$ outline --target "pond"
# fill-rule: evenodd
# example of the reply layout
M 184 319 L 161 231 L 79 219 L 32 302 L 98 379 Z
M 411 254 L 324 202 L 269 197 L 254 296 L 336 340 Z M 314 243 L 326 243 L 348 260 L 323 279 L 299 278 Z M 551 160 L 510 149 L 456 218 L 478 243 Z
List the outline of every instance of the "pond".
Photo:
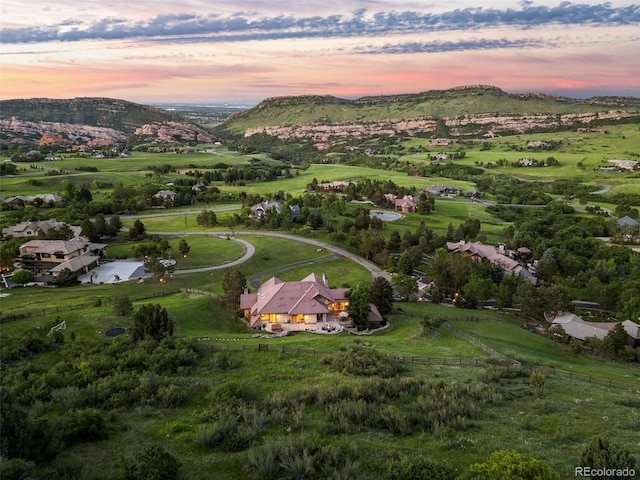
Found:
M 114 337 L 122 334 L 127 330 L 123 327 L 113 327 L 111 328 L 110 328 L 105 332 L 105 336 L 110 337 Z
M 376 217 L 382 220 L 383 221 L 393 221 L 402 218 L 402 214 L 394 212 L 382 211 L 377 211 L 374 210 L 370 211 L 370 218 Z

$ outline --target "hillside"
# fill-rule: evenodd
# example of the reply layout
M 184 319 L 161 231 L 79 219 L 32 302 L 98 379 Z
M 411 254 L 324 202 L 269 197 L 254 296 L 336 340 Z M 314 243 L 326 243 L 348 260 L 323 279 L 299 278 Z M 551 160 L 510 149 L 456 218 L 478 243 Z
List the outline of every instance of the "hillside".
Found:
M 602 97 L 586 99 L 576 99 L 540 94 L 509 94 L 495 87 L 483 86 L 470 86 L 438 91 L 430 91 L 414 94 L 367 97 L 349 100 L 328 96 L 279 97 L 265 100 L 252 109 L 232 116 L 222 126 L 222 130 L 232 134 L 248 136 L 257 133 L 266 133 L 283 139 L 354 135 L 354 124 L 365 126 L 362 135 L 398 133 L 417 134 L 430 132 L 455 136 L 542 130 L 613 121 L 640 116 L 640 99 L 632 97 Z
M 136 134 L 138 129 L 147 125 L 170 124 L 190 124 L 191 122 L 180 115 L 161 109 L 116 99 L 102 98 L 49 99 L 38 98 L 36 99 L 21 99 L 1 101 L 0 137 L 4 142 L 26 144 L 81 144 L 86 143 L 90 145 L 113 144 L 124 141 L 132 135 Z
M 43 98 L 6 100 L 0 102 L 0 110 L 4 119 L 13 117 L 20 120 L 31 122 L 44 122 L 86 125 L 93 127 L 108 128 L 120 131 L 126 134 L 132 134 L 136 128 L 148 123 L 166 121 L 184 121 L 183 117 L 161 109 L 117 99 L 84 97 L 71 99 L 51 99 Z

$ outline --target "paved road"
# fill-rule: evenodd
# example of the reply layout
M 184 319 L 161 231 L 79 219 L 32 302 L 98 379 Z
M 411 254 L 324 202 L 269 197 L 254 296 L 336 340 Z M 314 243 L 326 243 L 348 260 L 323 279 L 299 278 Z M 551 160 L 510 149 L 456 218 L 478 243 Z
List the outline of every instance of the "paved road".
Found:
M 121 220 L 126 219 L 133 219 L 148 218 L 161 217 L 178 216 L 190 214 L 200 214 L 204 210 L 211 210 L 217 212 L 240 211 L 241 207 L 240 205 L 233 205 L 229 206 L 216 208 L 209 208 L 205 206 L 198 210 L 171 211 L 167 212 L 152 213 L 146 214 L 142 214 L 124 215 L 120 216 Z
M 216 270 L 233 267 L 243 263 L 253 256 L 255 252 L 255 247 L 248 241 L 236 238 L 230 238 L 230 240 L 240 243 L 245 247 L 245 252 L 243 256 L 238 259 L 219 265 L 198 268 L 175 270 L 173 273 L 177 275 L 184 274 L 197 273 Z
M 289 270 L 297 267 L 317 264 L 323 262 L 332 261 L 343 257 L 337 254 L 327 256 L 305 261 L 297 262 L 293 264 L 283 265 L 283 266 L 268 270 L 255 275 L 249 279 L 249 283 L 252 287 L 257 288 L 261 285 L 260 278 L 267 276 L 272 276 L 283 271 Z
M 240 259 L 221 265 L 188 270 L 178 270 L 173 273 L 188 273 L 201 272 L 220 269 L 238 265 L 242 263 L 252 256 L 255 251 L 254 247 L 249 242 L 235 238 L 240 235 L 265 236 L 278 238 L 310 244 L 347 258 L 360 265 L 370 272 L 373 278 L 382 276 L 391 282 L 391 277 L 374 263 L 344 249 L 316 240 L 277 232 L 251 231 L 218 232 L 212 233 L 209 231 L 195 231 L 188 233 L 194 235 L 210 235 L 225 238 L 229 237 L 233 240 L 241 242 L 247 248 L 247 252 Z M 185 233 L 175 232 L 169 232 L 149 231 L 148 234 L 167 235 L 182 235 Z M 283 261 L 285 258 L 285 252 L 283 252 Z M 123 228 L 124 232 L 129 229 Z

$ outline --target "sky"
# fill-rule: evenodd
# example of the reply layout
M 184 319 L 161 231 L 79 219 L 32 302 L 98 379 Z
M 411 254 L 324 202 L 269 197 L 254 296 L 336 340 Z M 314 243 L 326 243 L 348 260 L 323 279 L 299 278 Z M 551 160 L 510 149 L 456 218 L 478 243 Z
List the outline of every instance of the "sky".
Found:
M 265 98 L 292 95 L 334 95 L 342 98 L 409 93 L 479 84 L 496 86 L 508 92 L 538 92 L 582 98 L 603 95 L 640 96 L 640 5 L 625 1 L 510 1 L 488 0 L 478 3 L 465 0 L 342 0 L 270 1 L 258 0 L 127 0 L 0 0 L 0 99 L 35 98 L 111 97 L 141 103 L 257 103 Z

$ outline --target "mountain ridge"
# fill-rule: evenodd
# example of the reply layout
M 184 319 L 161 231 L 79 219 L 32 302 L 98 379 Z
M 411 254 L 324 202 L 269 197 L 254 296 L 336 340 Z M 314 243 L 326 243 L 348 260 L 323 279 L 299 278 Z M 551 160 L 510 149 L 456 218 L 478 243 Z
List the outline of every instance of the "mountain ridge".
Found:
M 607 96 L 578 99 L 541 93 L 508 93 L 495 86 L 483 85 L 466 85 L 443 90 L 428 90 L 418 93 L 366 96 L 354 99 L 346 99 L 330 95 L 306 95 L 269 97 L 254 107 L 231 115 L 214 130 L 216 136 L 240 138 L 262 133 L 286 140 L 317 142 L 345 136 L 387 135 L 476 136 L 525 132 L 586 126 L 610 122 L 640 120 L 640 98 Z M 68 143 L 115 144 L 130 138 L 143 143 L 207 141 L 212 131 L 202 128 L 186 117 L 161 108 L 107 97 L 78 97 L 70 99 L 41 98 L 0 100 L 0 140 L 6 144 L 37 144 L 45 139 L 61 138 Z
M 518 116 L 537 115 L 546 115 L 552 120 L 554 115 L 576 116 L 576 123 L 582 123 L 578 117 L 582 115 L 597 121 L 597 112 L 621 111 L 620 118 L 640 116 L 640 97 L 594 97 L 587 99 L 577 99 L 539 93 L 508 93 L 495 86 L 474 85 L 457 87 L 446 90 L 430 90 L 418 93 L 361 97 L 351 100 L 328 95 L 313 95 L 274 97 L 266 99 L 253 108 L 230 116 L 220 128 L 230 134 L 243 135 L 262 129 L 266 130 L 294 125 L 334 125 L 377 122 L 387 124 L 392 121 L 423 119 L 442 120 L 465 116 L 479 116 L 483 125 L 487 115 L 512 116 L 508 123 L 518 122 Z M 481 129 L 475 133 L 486 133 L 491 128 Z

